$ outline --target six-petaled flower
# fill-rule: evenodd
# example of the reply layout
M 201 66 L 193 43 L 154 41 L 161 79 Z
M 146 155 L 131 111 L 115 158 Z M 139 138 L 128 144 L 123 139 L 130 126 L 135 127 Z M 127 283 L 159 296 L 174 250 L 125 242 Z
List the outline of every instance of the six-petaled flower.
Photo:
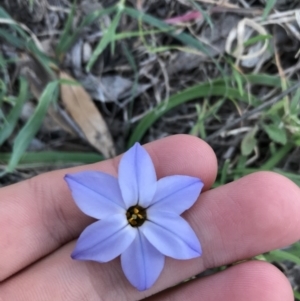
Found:
M 155 169 L 150 156 L 141 145 L 137 143 L 123 155 L 120 161 L 118 171 L 118 178 L 102 172 L 90 171 L 68 174 L 65 178 L 77 205 L 85 214 L 98 220 L 86 228 L 80 236 L 71 257 L 78 260 L 90 260 L 100 262 L 107 262 L 121 255 L 121 265 L 127 279 L 139 290 L 145 290 L 152 286 L 159 276 L 163 268 L 165 255 L 177 259 L 189 259 L 201 256 L 202 251 L 199 240 L 190 226 L 180 215 L 192 206 L 197 199 L 203 186 L 202 181 L 197 178 L 184 175 L 172 175 L 157 180 Z

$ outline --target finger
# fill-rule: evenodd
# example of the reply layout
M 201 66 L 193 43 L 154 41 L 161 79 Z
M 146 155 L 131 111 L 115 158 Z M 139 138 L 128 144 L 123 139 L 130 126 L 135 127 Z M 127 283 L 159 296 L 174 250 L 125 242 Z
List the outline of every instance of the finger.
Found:
M 293 301 L 294 299 L 291 286 L 286 277 L 275 267 L 267 263 L 256 261 L 252 261 L 237 265 L 224 271 L 214 275 L 187 283 L 170 289 L 146 299 L 145 301 L 165 301 L 169 300 L 176 301 L 186 300 L 193 301 L 214 301 L 218 300 L 229 301 L 255 301 L 259 300 L 268 301 Z
M 190 282 L 186 284 L 175 287 L 153 296 L 146 301 L 175 300 L 198 300 L 213 301 L 217 300 L 232 301 L 240 301 L 238 300 L 251 301 L 261 300 L 268 301 L 293 301 L 293 295 L 291 287 L 285 276 L 275 267 L 267 263 L 255 261 L 240 264 L 214 275 Z M 13 277 L 0 286 L 0 296 L 3 300 L 26 301 L 31 301 L 38 300 L 40 301 L 61 300 L 65 301 L 100 300 L 140 300 L 146 295 L 150 295 L 146 292 L 142 293 L 138 292 L 134 295 L 128 296 L 126 288 L 120 284 L 118 275 L 114 280 L 107 278 L 99 279 L 97 268 L 100 266 L 89 262 L 85 268 L 89 270 L 90 276 L 87 280 L 82 283 L 84 279 L 82 274 L 74 274 L 74 264 L 68 261 L 70 265 L 61 281 L 59 286 L 57 286 L 56 277 L 56 268 L 60 269 L 60 265 L 53 267 L 49 266 L 46 270 L 42 265 L 37 265 L 30 270 L 30 276 L 28 280 L 28 273 Z M 57 258 L 63 260 L 59 251 L 57 253 Z M 111 286 L 111 282 L 114 282 L 114 287 Z M 110 289 L 108 290 L 106 286 L 108 284 Z
M 194 209 L 187 212 L 186 216 L 192 223 L 197 232 L 201 234 L 200 238 L 204 242 L 203 261 L 205 269 L 248 258 L 265 252 L 292 244 L 300 238 L 300 188 L 288 179 L 276 173 L 268 172 L 259 172 L 247 176 L 236 181 L 205 193 L 202 196 L 201 202 L 196 202 Z M 197 213 L 201 211 L 201 216 Z
M 72 199 L 70 192 L 63 178 L 65 174 L 83 170 L 97 170 L 116 175 L 119 158 L 95 164 L 70 169 L 51 172 L 0 190 L 0 237 L 1 254 L 0 259 L 0 282 L 12 274 L 78 236 L 85 226 L 93 221 L 79 210 Z M 175 174 L 189 175 L 201 178 L 207 190 L 213 182 L 216 176 L 217 165 L 215 156 L 211 148 L 203 141 L 192 136 L 182 135 L 177 135 L 145 145 L 152 158 L 159 177 Z
M 119 259 L 106 264 L 99 264 L 92 262 L 80 262 L 71 260 L 70 255 L 74 247 L 74 242 L 67 245 L 11 280 L 28 287 L 33 283 L 42 292 L 47 284 L 51 286 L 50 291 L 56 289 L 71 293 L 72 287 L 80 287 L 82 294 L 88 294 L 92 291 L 107 297 L 107 300 L 115 300 L 111 294 L 123 295 L 133 300 L 141 299 L 161 291 L 178 283 L 210 267 L 219 266 L 254 256 L 267 251 L 285 246 L 299 239 L 300 233 L 300 220 L 299 216 L 300 208 L 300 192 L 298 187 L 284 177 L 271 173 L 262 172 L 248 176 L 219 188 L 205 192 L 186 216 L 199 237 L 203 247 L 203 256 L 194 260 L 180 261 L 167 258 L 164 270 L 158 280 L 152 288 L 145 292 L 138 292 L 129 284 L 122 272 Z M 51 285 L 47 279 L 53 279 Z

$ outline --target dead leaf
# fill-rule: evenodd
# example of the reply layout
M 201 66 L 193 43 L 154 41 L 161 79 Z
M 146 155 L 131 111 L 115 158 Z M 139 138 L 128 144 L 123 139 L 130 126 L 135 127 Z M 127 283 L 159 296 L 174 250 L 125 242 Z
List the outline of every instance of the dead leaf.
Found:
M 111 157 L 115 155 L 115 150 L 111 135 L 106 124 L 104 120 L 90 96 L 84 89 L 82 86 L 78 86 L 66 84 L 62 84 L 61 87 L 61 98 L 64 104 L 67 111 L 72 117 L 77 124 L 81 129 L 85 135 L 90 144 L 94 146 L 98 150 L 107 158 Z M 74 81 L 73 77 L 62 71 L 60 73 L 60 79 L 70 80 Z

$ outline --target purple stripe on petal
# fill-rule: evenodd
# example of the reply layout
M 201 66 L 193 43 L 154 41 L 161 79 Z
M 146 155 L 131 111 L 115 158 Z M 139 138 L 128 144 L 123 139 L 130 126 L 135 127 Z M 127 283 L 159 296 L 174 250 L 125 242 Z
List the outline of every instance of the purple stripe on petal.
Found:
M 90 260 L 100 262 L 107 262 L 117 257 L 128 248 L 135 238 L 137 234 L 137 229 L 129 226 L 125 215 L 121 215 L 117 214 L 96 222 L 87 227 L 80 236 L 78 240 L 75 248 L 71 256 L 73 259 L 82 260 Z
M 155 193 L 157 184 L 157 180 L 154 166 L 151 159 L 149 155 L 143 147 L 138 143 L 137 143 L 125 153 L 122 158 L 119 165 L 119 183 L 123 198 L 124 201 L 127 207 L 128 208 L 137 204 L 143 207 L 148 207 L 152 200 Z
M 81 172 L 73 174 L 66 174 L 65 179 L 72 193 L 72 195 L 78 207 L 86 214 L 97 219 L 102 219 L 109 215 L 121 213 L 125 213 L 125 205 L 122 198 L 117 178 L 101 172 L 89 171 L 85 172 Z
M 164 212 L 147 212 L 147 217 L 149 221 L 147 221 L 139 228 L 140 230 L 154 247 L 164 255 L 177 259 L 189 259 L 201 256 L 202 253 L 200 243 L 196 235 L 193 230 L 183 218 L 175 214 Z
M 157 182 L 157 189 L 151 206 L 148 210 L 162 211 L 171 212 L 175 213 L 179 215 L 189 208 L 194 204 L 198 197 L 204 185 L 198 178 L 188 176 L 180 175 L 176 175 L 172 176 L 168 176 L 161 179 Z
M 126 277 L 132 285 L 141 291 L 149 289 L 152 286 L 159 276 L 163 268 L 164 264 L 164 256 L 152 246 L 140 231 L 138 231 L 138 234 L 132 244 L 126 250 L 121 256 L 121 260 L 122 268 Z

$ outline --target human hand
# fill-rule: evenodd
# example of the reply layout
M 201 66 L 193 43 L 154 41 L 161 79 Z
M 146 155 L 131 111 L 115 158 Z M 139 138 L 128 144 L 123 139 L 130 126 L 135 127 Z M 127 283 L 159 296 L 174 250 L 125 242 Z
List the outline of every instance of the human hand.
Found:
M 0 194 L 0 301 L 42 301 L 46 300 L 83 301 L 101 300 L 106 301 L 138 300 L 151 296 L 148 300 L 202 300 L 206 301 L 225 300 L 235 301 L 239 300 L 292 301 L 293 295 L 289 283 L 279 270 L 267 263 L 255 261 L 249 261 L 234 266 L 220 273 L 171 288 L 176 284 L 208 268 L 216 267 L 252 257 L 258 254 L 289 245 L 300 238 L 300 189 L 288 179 L 273 173 L 263 172 L 252 174 L 232 183 L 207 191 L 215 180 L 217 165 L 214 153 L 206 143 L 194 137 L 179 135 L 153 142 L 145 146 L 152 158 L 159 178 L 174 174 L 188 175 L 200 178 L 205 184 L 204 192 L 192 208 L 183 214 L 198 236 L 203 250 L 202 257 L 185 261 L 180 261 L 167 258 L 163 272 L 153 287 L 146 291 L 140 292 L 131 286 L 121 271 L 119 259 L 103 264 L 92 262 L 75 261 L 70 258 L 76 239 L 85 227 L 94 221 L 78 209 L 63 178 L 65 174 L 85 170 L 100 170 L 116 176 L 119 158 L 95 164 L 47 173 L 23 182 L 2 188 Z

